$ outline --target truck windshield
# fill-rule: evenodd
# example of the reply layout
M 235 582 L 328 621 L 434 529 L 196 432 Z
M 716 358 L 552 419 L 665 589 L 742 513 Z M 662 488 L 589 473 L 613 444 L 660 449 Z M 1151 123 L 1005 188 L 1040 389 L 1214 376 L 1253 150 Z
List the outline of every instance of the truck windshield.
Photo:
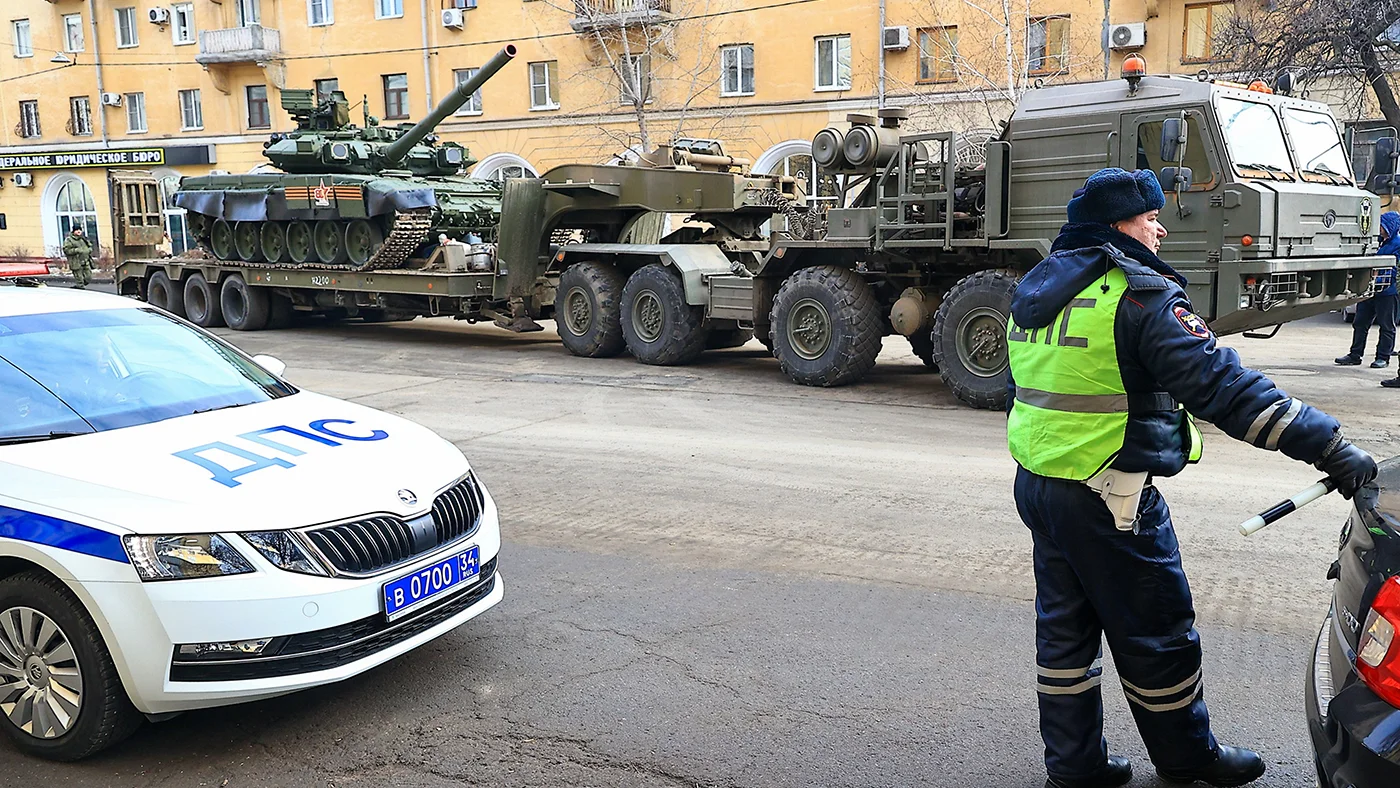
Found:
M 1269 105 L 1220 96 L 1218 106 L 1222 127 L 1236 169 L 1242 176 L 1267 178 L 1278 180 L 1294 180 L 1294 169 L 1278 117 Z
M 1283 109 L 1283 115 L 1301 174 L 1308 180 L 1327 182 L 1351 184 L 1350 169 L 1342 140 L 1332 117 L 1324 113 L 1292 107 Z

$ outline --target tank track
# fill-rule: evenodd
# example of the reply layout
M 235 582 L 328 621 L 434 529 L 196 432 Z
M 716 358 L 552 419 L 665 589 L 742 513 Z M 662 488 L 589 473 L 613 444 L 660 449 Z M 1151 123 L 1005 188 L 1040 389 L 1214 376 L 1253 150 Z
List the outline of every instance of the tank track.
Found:
M 380 247 L 365 265 L 356 267 L 348 263 L 341 265 L 332 265 L 314 261 L 302 263 L 272 263 L 261 261 L 230 260 L 226 262 L 252 268 L 285 268 L 361 272 L 400 268 L 417 248 L 427 240 L 427 234 L 432 226 L 432 208 L 422 208 L 396 212 L 391 230 Z M 199 247 L 212 259 L 217 259 L 206 238 L 199 238 Z

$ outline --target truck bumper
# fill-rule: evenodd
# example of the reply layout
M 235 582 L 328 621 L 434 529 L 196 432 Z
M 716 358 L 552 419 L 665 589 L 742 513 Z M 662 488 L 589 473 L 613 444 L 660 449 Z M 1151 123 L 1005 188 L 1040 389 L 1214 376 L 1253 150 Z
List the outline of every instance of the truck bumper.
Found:
M 1397 263 L 1393 257 L 1383 256 L 1347 257 L 1268 258 L 1220 263 L 1217 283 L 1215 319 L 1209 325 L 1218 334 L 1231 334 L 1283 323 L 1343 308 L 1368 296 L 1378 273 L 1387 271 Z

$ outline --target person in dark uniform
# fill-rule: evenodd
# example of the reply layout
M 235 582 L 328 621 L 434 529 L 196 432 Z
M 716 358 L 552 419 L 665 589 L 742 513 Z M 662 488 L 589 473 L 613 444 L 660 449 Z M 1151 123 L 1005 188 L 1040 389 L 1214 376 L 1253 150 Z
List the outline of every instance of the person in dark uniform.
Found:
M 1184 279 L 1156 255 L 1166 231 L 1156 219 L 1166 200 L 1153 173 L 1106 169 L 1092 175 L 1068 205 L 1068 218 L 1048 256 L 1019 283 L 1007 332 L 1011 375 L 1008 445 L 1019 466 L 1014 488 L 1018 511 L 1033 536 L 1037 620 L 1037 690 L 1049 788 L 1105 788 L 1127 784 L 1133 772 L 1127 759 L 1110 753 L 1102 732 L 1102 639 L 1107 638 L 1134 719 L 1160 777 L 1173 781 L 1239 787 L 1262 776 L 1266 765 L 1256 752 L 1219 744 L 1211 733 L 1193 605 L 1166 501 L 1152 484 L 1154 477 L 1174 476 L 1200 456 L 1201 440 L 1192 416 L 1212 422 L 1231 437 L 1318 466 L 1348 498 L 1377 474 L 1375 460 L 1343 437 L 1336 419 L 1288 395 L 1261 373 L 1243 366 L 1234 350 L 1221 346 L 1187 299 Z
M 1334 359 L 1337 365 L 1358 365 L 1362 363 L 1370 327 L 1374 323 L 1379 326 L 1379 337 L 1374 360 L 1369 366 L 1374 369 L 1386 368 L 1394 348 L 1396 337 L 1397 309 L 1400 304 L 1396 281 L 1396 267 L 1391 267 L 1387 274 L 1388 282 L 1378 293 L 1358 304 L 1353 322 L 1353 340 L 1348 354 Z M 1400 253 L 1400 213 L 1390 211 L 1382 214 L 1379 221 L 1381 245 L 1377 254 L 1393 256 Z M 1389 387 L 1399 385 L 1383 383 Z

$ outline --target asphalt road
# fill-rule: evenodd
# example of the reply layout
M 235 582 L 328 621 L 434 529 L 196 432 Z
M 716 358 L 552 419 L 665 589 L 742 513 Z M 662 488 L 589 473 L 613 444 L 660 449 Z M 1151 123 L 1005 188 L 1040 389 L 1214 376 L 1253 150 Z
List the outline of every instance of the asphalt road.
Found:
M 1002 415 L 965 409 L 892 337 L 870 381 L 842 390 L 791 386 L 758 344 L 710 354 L 694 367 L 668 368 L 567 356 L 551 332 L 521 336 L 438 319 L 401 324 L 322 327 L 226 336 L 250 352 L 278 355 L 297 384 L 414 418 L 462 447 L 501 505 L 506 602 L 479 619 L 414 653 L 344 684 L 253 705 L 190 714 L 143 730 L 125 745 L 78 765 L 41 764 L 0 746 L 0 785 L 109 786 L 931 786 L 1037 788 L 1044 782 L 1035 710 L 1030 540 L 1014 511 Z M 1326 571 L 1347 506 L 1334 496 L 1250 539 L 1236 535 L 1237 522 L 1316 480 L 1315 469 L 1244 446 L 1208 428 L 1206 461 L 1161 485 L 1173 508 L 1206 648 L 1206 691 L 1218 737 L 1263 750 L 1271 767 L 1259 786 L 1311 786 L 1311 756 L 1302 713 L 1304 675 L 1328 598 Z M 1340 417 L 1356 440 L 1378 456 L 1397 454 L 1396 393 L 1376 385 L 1386 373 L 1331 365 L 1348 343 L 1349 329 L 1335 314 L 1288 327 L 1273 341 L 1229 340 L 1292 393 Z M 1138 786 L 1157 785 L 1111 671 L 1104 684 L 1111 746 L 1135 759 Z

